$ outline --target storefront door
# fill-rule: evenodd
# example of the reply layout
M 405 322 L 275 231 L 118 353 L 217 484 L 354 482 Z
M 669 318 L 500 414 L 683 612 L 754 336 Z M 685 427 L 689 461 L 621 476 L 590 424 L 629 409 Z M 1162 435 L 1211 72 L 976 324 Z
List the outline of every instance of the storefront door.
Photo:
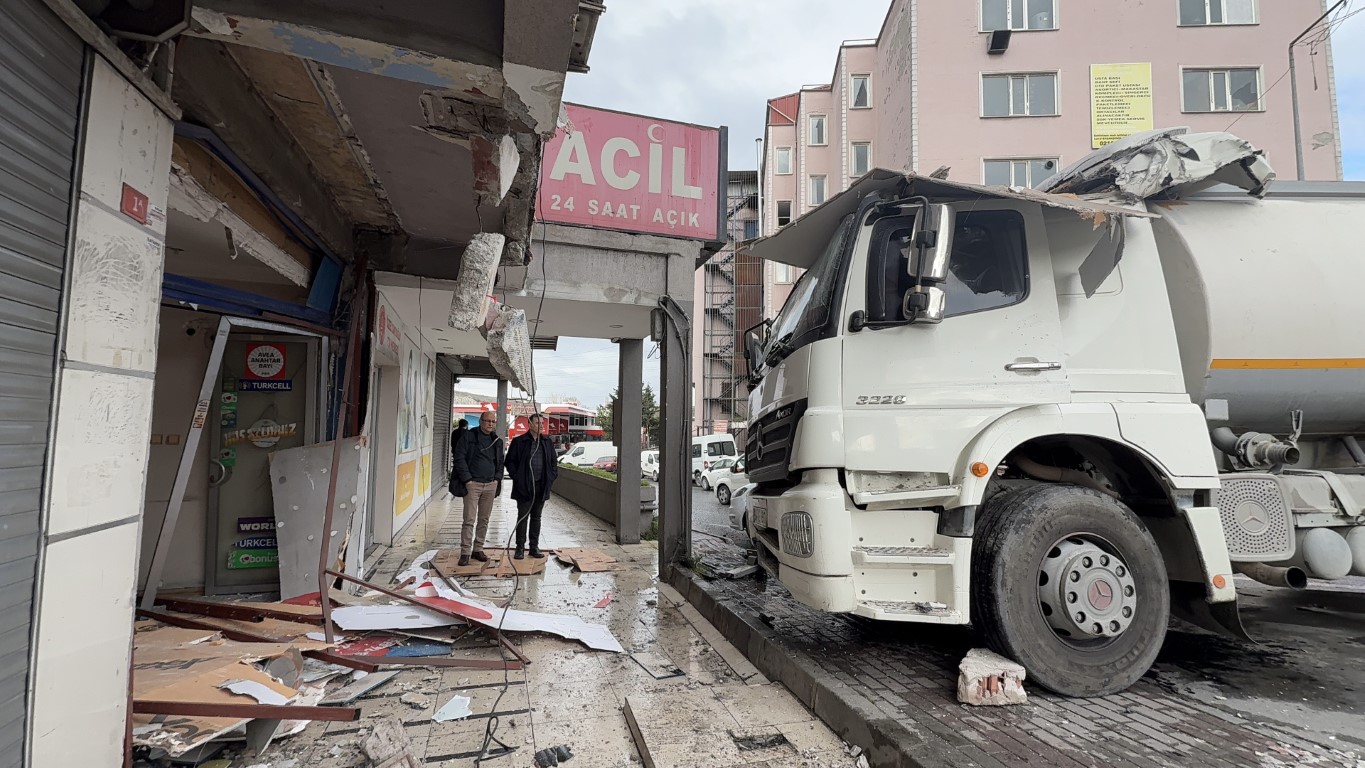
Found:
M 278 584 L 274 508 L 269 467 L 271 453 L 317 442 L 319 340 L 295 337 L 233 334 L 226 344 L 211 421 L 210 437 L 206 450 L 211 465 L 205 578 L 207 594 L 276 591 Z

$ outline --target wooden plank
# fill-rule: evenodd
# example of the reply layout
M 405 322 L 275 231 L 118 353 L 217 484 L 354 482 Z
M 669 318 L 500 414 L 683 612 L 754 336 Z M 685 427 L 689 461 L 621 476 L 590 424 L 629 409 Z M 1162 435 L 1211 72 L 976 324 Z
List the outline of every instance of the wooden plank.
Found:
M 289 705 L 235 704 L 174 701 L 135 700 L 133 704 L 133 714 L 221 718 L 333 721 L 355 721 L 360 719 L 360 709 L 325 706 L 293 706 Z
M 218 618 L 254 622 L 268 618 L 292 622 L 313 621 L 321 622 L 321 607 L 289 606 L 281 604 L 219 602 L 186 598 L 157 596 L 156 604 L 172 611 Z
M 224 637 L 233 640 L 252 643 L 294 643 L 290 639 L 273 638 L 236 629 L 223 629 L 205 620 L 155 610 L 137 609 L 137 616 L 153 619 L 170 625 L 194 629 L 206 629 L 221 632 Z M 374 663 L 322 650 L 303 650 L 303 656 L 371 673 L 378 671 L 378 666 Z
M 395 657 L 384 656 L 370 658 L 381 666 L 423 666 L 472 669 L 497 670 L 523 670 L 523 665 L 520 661 L 506 660 L 465 659 L 450 657 Z

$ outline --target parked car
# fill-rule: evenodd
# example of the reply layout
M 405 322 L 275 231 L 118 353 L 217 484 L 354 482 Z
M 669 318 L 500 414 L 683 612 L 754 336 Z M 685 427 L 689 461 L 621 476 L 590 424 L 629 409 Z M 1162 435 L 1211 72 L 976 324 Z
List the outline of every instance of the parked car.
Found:
M 747 520 L 750 493 L 756 488 L 756 484 L 749 483 L 734 490 L 730 506 L 729 515 L 731 527 L 741 531 L 748 535 Z
M 641 458 L 641 477 L 645 478 L 657 483 L 659 478 L 660 467 L 659 458 L 659 451 L 655 450 L 642 451 Z
M 700 484 L 702 473 L 710 470 L 717 461 L 727 458 L 732 459 L 736 458 L 738 453 L 733 435 L 725 434 L 713 434 L 704 436 L 694 437 L 692 441 L 692 478 L 694 484 Z
M 592 466 L 592 468 L 611 472 L 617 472 L 619 467 L 618 457 L 615 455 L 610 455 L 599 458 Z
M 715 486 L 718 478 L 723 475 L 729 474 L 731 468 L 735 465 L 736 459 L 727 457 L 718 459 L 710 463 L 707 469 L 702 472 L 697 482 L 703 490 L 712 490 Z
M 600 459 L 607 456 L 614 456 L 618 453 L 616 448 L 611 442 L 580 442 L 572 445 L 569 449 L 560 459 L 560 463 L 581 467 L 591 467 Z
M 736 489 L 750 484 L 745 469 L 744 462 L 742 458 L 731 463 L 726 467 L 720 470 L 713 469 L 708 478 L 711 485 L 714 489 L 718 502 L 725 507 L 731 505 L 733 493 Z

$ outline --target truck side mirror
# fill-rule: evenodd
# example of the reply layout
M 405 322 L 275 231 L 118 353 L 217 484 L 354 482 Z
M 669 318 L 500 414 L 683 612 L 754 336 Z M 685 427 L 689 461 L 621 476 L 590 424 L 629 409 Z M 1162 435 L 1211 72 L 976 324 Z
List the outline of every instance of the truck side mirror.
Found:
M 943 320 L 946 304 L 946 293 L 939 286 L 924 286 L 924 287 L 912 289 L 905 294 L 902 310 L 906 320 L 917 323 L 924 323 L 937 324 Z
M 911 260 L 909 267 L 917 283 L 941 283 L 947 279 L 951 251 L 953 214 L 950 206 L 941 204 L 926 204 L 919 210 L 912 233 L 912 242 L 917 252 L 917 258 Z

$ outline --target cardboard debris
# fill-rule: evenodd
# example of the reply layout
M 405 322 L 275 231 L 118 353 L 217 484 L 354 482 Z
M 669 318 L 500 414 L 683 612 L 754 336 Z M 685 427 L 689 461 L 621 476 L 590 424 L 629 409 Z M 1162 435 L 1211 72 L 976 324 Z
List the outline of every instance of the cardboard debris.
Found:
M 533 575 L 543 573 L 549 557 L 531 558 L 529 555 L 521 560 L 514 559 L 512 550 L 502 549 L 487 549 L 483 552 L 489 557 L 489 561 L 485 563 L 473 560 L 466 566 L 458 566 L 459 552 L 458 548 L 442 550 L 432 559 L 441 572 L 450 577 L 461 576 L 486 576 L 507 578 L 516 575 Z
M 600 550 L 588 548 L 562 548 L 555 551 L 556 557 L 562 562 L 573 567 L 580 572 L 604 572 L 616 570 L 618 564 L 616 560 Z
M 268 618 L 253 622 L 172 612 L 166 612 L 170 615 L 188 619 L 223 630 L 236 631 L 275 639 L 295 645 L 302 651 L 315 650 L 323 650 L 331 647 L 326 643 L 308 639 L 307 634 L 317 631 L 317 625 Z

